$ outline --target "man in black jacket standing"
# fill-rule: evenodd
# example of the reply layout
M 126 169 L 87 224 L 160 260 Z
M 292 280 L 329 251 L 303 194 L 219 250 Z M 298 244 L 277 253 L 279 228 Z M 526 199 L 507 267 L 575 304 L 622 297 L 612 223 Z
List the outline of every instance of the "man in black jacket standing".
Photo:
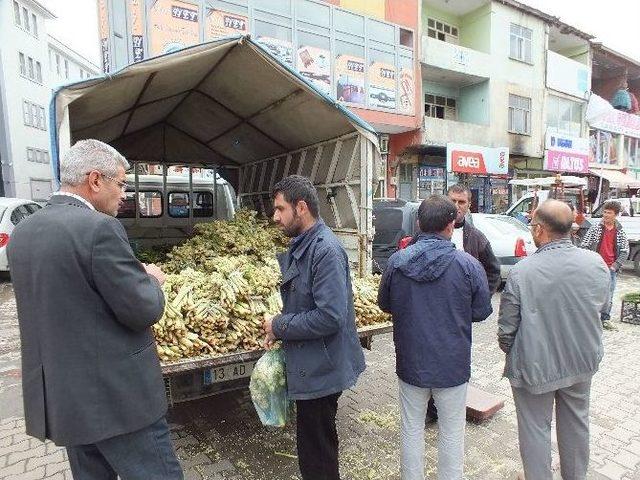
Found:
M 457 208 L 457 215 L 455 223 L 455 227 L 452 239 L 457 248 L 463 250 L 479 260 L 485 271 L 491 293 L 496 292 L 501 283 L 500 264 L 495 256 L 488 240 L 484 234 L 466 220 L 466 216 L 469 211 L 471 199 L 471 192 L 467 186 L 463 184 L 455 184 L 448 189 L 447 194 L 449 199 L 453 201 Z

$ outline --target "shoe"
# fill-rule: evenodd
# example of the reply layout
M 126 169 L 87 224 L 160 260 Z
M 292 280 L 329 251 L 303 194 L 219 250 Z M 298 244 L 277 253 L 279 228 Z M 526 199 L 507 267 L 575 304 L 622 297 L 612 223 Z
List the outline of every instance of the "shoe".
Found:
M 602 321 L 602 326 L 603 330 L 616 331 L 619 329 L 610 321 L 604 321 L 603 323 Z

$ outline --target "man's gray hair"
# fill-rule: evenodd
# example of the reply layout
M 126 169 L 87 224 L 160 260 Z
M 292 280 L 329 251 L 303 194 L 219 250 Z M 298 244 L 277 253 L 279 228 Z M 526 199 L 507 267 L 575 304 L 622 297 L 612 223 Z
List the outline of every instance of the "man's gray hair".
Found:
M 76 186 L 84 182 L 87 173 L 96 170 L 108 176 L 115 177 L 119 166 L 123 167 L 125 171 L 129 169 L 129 164 L 125 158 L 119 152 L 109 145 L 100 141 L 93 139 L 79 140 L 69 149 L 61 160 L 60 165 L 60 181 L 62 185 L 72 186 Z

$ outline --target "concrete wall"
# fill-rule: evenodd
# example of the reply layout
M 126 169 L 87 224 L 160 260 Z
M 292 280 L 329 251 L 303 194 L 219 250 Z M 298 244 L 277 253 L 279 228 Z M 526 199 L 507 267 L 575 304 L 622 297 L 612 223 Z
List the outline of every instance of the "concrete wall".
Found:
M 472 123 L 484 125 L 489 125 L 490 121 L 490 98 L 489 81 L 461 88 L 460 91 L 458 106 L 458 119 L 462 122 Z
M 465 15 L 461 18 L 462 22 L 460 36 L 461 44 L 475 50 L 490 54 L 491 52 L 491 25 L 492 17 L 491 2 Z

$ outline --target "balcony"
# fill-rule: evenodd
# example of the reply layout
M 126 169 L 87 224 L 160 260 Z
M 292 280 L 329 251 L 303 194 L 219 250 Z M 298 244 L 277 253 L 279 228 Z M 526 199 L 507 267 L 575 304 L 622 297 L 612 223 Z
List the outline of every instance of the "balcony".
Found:
M 422 143 L 427 145 L 444 146 L 450 142 L 475 145 L 487 145 L 487 143 L 492 137 L 491 129 L 488 125 L 484 125 L 429 117 L 424 117 L 423 130 L 423 138 Z
M 439 82 L 456 83 L 461 85 L 478 83 L 489 78 L 491 74 L 491 58 L 488 54 L 475 50 L 425 36 L 422 36 L 422 61 L 423 78 Z
M 568 58 L 560 54 L 553 51 L 547 51 L 547 70 L 546 83 L 548 88 L 583 99 L 587 98 L 591 83 L 589 66 Z

